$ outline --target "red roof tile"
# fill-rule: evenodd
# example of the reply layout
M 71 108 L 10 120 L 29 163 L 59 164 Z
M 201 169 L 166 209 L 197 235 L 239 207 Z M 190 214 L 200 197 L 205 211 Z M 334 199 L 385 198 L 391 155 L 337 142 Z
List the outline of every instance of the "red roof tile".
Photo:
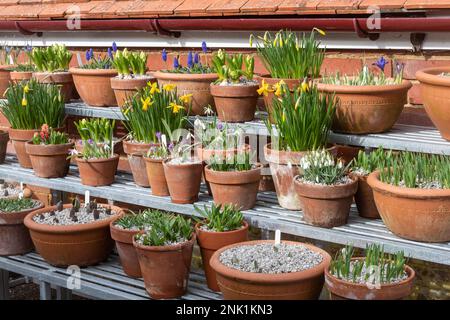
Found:
M 216 0 L 184 0 L 183 3 L 174 10 L 176 14 L 181 13 L 181 14 L 200 13 L 205 13 L 207 8 L 212 5 L 215 1 Z
M 229 13 L 239 13 L 241 7 L 249 0 L 218 0 L 211 4 L 206 10 L 209 14 L 209 12 L 214 13 L 212 12 Z
M 450 8 L 450 1 L 448 0 L 407 0 L 404 6 L 404 8 L 409 9 L 445 9 Z
M 241 12 L 245 13 L 246 12 L 274 12 L 278 9 L 278 5 L 282 3 L 284 1 L 282 0 L 250 0 L 241 8 Z
M 369 7 L 377 7 L 381 9 L 399 9 L 403 8 L 404 3 L 405 4 L 406 0 L 388 0 L 390 1 L 384 0 L 362 0 L 358 7 L 361 9 L 365 9 Z

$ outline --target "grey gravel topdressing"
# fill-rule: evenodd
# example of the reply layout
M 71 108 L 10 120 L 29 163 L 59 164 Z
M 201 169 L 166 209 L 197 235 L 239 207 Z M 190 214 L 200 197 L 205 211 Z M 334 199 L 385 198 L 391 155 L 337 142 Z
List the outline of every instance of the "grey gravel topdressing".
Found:
M 319 253 L 317 253 L 300 244 L 296 245 L 282 243 L 276 246 L 270 243 L 262 243 L 264 244 L 247 245 L 243 245 L 231 248 L 221 253 L 219 259 L 221 263 L 228 267 L 246 272 L 270 274 L 290 273 L 297 272 L 313 268 L 322 262 L 323 256 Z
M 33 216 L 33 221 L 40 224 L 55 225 L 72 225 L 87 224 L 92 222 L 99 221 L 106 219 L 118 213 L 114 211 L 110 211 L 105 208 L 99 206 L 98 209 L 91 211 L 87 210 L 83 205 L 77 212 L 72 212 L 71 208 L 67 208 L 60 211 L 57 210 L 48 212 Z

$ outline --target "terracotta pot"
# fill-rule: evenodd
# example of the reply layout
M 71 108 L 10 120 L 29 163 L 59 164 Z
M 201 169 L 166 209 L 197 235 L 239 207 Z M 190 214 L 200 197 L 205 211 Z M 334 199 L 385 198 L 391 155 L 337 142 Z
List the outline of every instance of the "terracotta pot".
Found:
M 118 107 L 123 107 L 126 101 L 134 96 L 140 89 L 145 87 L 149 83 L 157 82 L 155 78 L 150 76 L 145 76 L 147 77 L 143 77 L 128 79 L 122 79 L 117 77 L 111 78 L 111 87 L 114 91 L 115 96 L 117 103 Z
M 138 278 L 142 277 L 142 275 L 136 250 L 133 245 L 133 238 L 139 231 L 128 230 L 116 227 L 114 222 L 121 217 L 117 217 L 114 221 L 111 221 L 110 226 L 110 230 L 112 239 L 115 240 L 117 251 L 119 255 L 123 270 L 127 275 L 131 277 Z
M 360 150 L 364 150 L 362 149 L 364 148 L 345 145 L 334 144 L 333 154 L 336 159 L 340 159 L 346 166 L 351 161 L 357 157 Z
M 253 121 L 258 97 L 257 91 L 260 86 L 256 84 L 252 85 L 239 85 L 231 86 L 233 85 L 225 86 L 211 84 L 210 89 L 212 96 L 213 95 L 218 117 L 221 121 L 228 122 L 238 122 Z
M 157 79 L 160 86 L 167 84 L 172 84 L 176 85 L 178 95 L 192 94 L 192 103 L 189 115 L 204 115 L 204 108 L 209 105 L 214 107 L 214 100 L 210 92 L 210 84 L 219 78 L 216 73 L 206 74 L 184 74 L 165 72 L 160 72 L 160 71 L 153 74 Z
M 80 158 L 75 158 L 78 165 L 81 181 L 83 185 L 94 186 L 105 186 L 110 185 L 114 182 L 115 178 L 115 174 L 118 166 L 119 159 L 119 155 L 115 154 L 112 158 L 104 159 L 93 159 L 87 160 Z
M 53 84 L 58 85 L 66 103 L 73 99 L 74 87 L 74 83 L 71 72 L 33 72 L 33 76 L 38 82 L 43 83 Z
M 159 196 L 168 196 L 170 195 L 165 175 L 164 170 L 163 163 L 163 159 L 152 159 L 144 156 L 143 158 L 145 162 L 146 167 L 146 171 L 148 179 L 148 182 L 151 188 L 152 195 Z
M 360 134 L 379 133 L 389 131 L 398 119 L 407 101 L 407 93 L 413 84 L 408 80 L 403 80 L 402 84 L 373 86 L 375 85 L 362 86 L 334 85 L 319 83 L 317 85 L 319 91 L 326 93 L 335 93 L 335 98 L 340 100 L 336 110 L 333 125 L 333 131 L 353 134 Z
M 7 131 L 0 130 L 0 164 L 4 163 L 6 155 L 7 150 L 7 146 L 9 139 L 9 135 Z
M 244 272 L 226 266 L 221 263 L 219 259 L 221 253 L 228 249 L 239 246 L 248 245 L 253 245 L 263 243 L 273 243 L 273 240 L 260 240 L 258 241 L 252 241 L 230 245 L 217 250 L 213 255 L 210 261 L 211 268 L 216 272 L 218 284 L 223 294 L 224 299 L 229 300 L 307 300 L 318 299 L 322 290 L 324 282 L 324 270 L 329 266 L 331 259 L 330 255 L 325 251 L 317 247 L 307 244 L 301 243 L 303 245 L 313 251 L 319 253 L 323 256 L 323 260 L 319 265 L 307 270 L 292 273 L 268 274 Z M 283 241 L 283 243 L 295 245 L 300 243 L 291 241 Z
M 196 238 L 194 232 L 190 240 L 180 244 L 164 246 L 145 246 L 137 243 L 133 239 L 133 244 L 136 249 L 146 289 L 151 298 L 156 299 L 166 299 L 179 297 L 185 294 L 187 290 L 193 249 Z
M 373 190 L 374 197 L 377 208 L 380 215 L 387 228 L 397 236 L 411 240 L 426 242 L 450 242 L 450 189 L 418 189 L 399 187 L 384 183 L 379 180 L 379 172 L 377 171 L 370 174 L 367 182 Z
M 172 202 L 182 204 L 193 203 L 198 201 L 198 196 L 200 189 L 201 180 L 203 168 L 203 165 L 201 161 L 183 164 L 170 164 L 168 159 L 163 162 L 164 171 L 168 187 Z
M 269 76 L 260 76 L 258 79 L 259 85 L 261 86 L 263 80 L 272 87 L 273 86 L 277 83 L 281 81 L 281 80 L 285 82 L 291 92 L 292 92 L 300 85 L 303 80 L 295 79 L 287 79 L 273 78 Z M 263 96 L 266 109 L 268 113 L 269 119 L 271 123 L 275 123 L 272 114 L 273 100 L 275 96 L 273 92 L 268 92 L 267 96 Z
M 216 274 L 210 265 L 210 261 L 213 254 L 220 248 L 233 244 L 243 242 L 248 240 L 248 223 L 243 220 L 243 227 L 239 229 L 230 231 L 218 232 L 206 231 L 200 228 L 201 223 L 196 223 L 195 229 L 197 237 L 197 241 L 201 251 L 202 260 L 208 287 L 214 291 L 221 291 L 217 283 Z
M 374 287 L 369 288 L 368 284 L 359 284 L 353 283 L 339 279 L 330 274 L 328 267 L 325 271 L 325 282 L 330 294 L 332 300 L 400 300 L 410 295 L 412 291 L 415 277 L 415 273 L 413 269 L 406 265 L 405 268 L 408 278 L 397 283 L 389 284 L 381 284 L 378 288 Z M 352 260 L 360 259 L 364 259 L 362 258 L 355 258 Z
M 301 199 L 303 206 L 303 210 L 304 220 L 308 223 L 321 227 L 327 228 L 331 228 L 343 225 L 347 223 L 351 205 L 353 201 L 353 197 L 357 191 L 358 183 L 357 179 L 350 177 L 351 181 L 347 184 L 330 186 L 326 185 L 320 185 L 304 183 L 299 180 L 299 176 L 294 178 L 295 188 Z
M 35 175 L 44 178 L 52 178 L 63 177 L 67 175 L 69 169 L 70 161 L 67 157 L 69 156 L 69 151 L 74 148 L 74 143 L 69 143 L 57 145 L 36 145 L 30 141 L 25 144 L 26 151 L 30 158 Z
M 35 208 L 25 210 L 11 213 L 0 212 L 0 256 L 21 255 L 32 251 L 34 247 L 28 230 L 24 224 L 24 218 L 32 211 L 45 207 L 42 202 L 35 200 L 36 204 L 37 204 Z
M 123 146 L 125 154 L 127 154 L 128 160 L 132 173 L 134 181 L 138 186 L 145 187 L 149 187 L 149 180 L 147 174 L 145 161 L 144 161 L 143 157 L 148 151 L 153 144 L 129 142 L 131 141 L 123 141 Z
M 11 71 L 10 76 L 11 82 L 18 83 L 23 81 L 27 81 L 31 79 L 33 75 L 33 72 L 31 71 Z
M 215 171 L 211 169 L 209 164 L 205 169 L 205 179 L 209 182 L 213 197 L 214 203 L 219 205 L 232 204 L 243 210 L 247 210 L 252 208 L 255 206 L 261 175 L 261 171 L 262 165 L 258 164 L 254 169 L 243 171 Z
M 0 68 L 0 97 L 1 99 L 5 98 L 5 95 L 4 94 L 7 88 L 9 87 L 10 83 L 10 76 L 11 68 L 15 67 L 11 65 L 1 65 Z
M 416 72 L 416 79 L 420 81 L 421 95 L 426 112 L 434 124 L 440 132 L 443 138 L 450 141 L 450 107 L 448 101 L 450 86 L 450 77 L 440 76 L 441 73 L 446 72 L 450 72 L 450 67 L 437 67 L 433 68 L 429 68 Z
M 358 188 L 354 198 L 355 198 L 355 202 L 358 210 L 359 216 L 370 219 L 381 219 L 377 209 L 374 198 L 372 189 L 367 182 L 368 175 L 363 175 L 354 173 L 350 173 L 351 176 L 358 180 Z
M 88 105 L 98 107 L 102 107 L 117 106 L 117 104 L 114 92 L 111 86 L 111 78 L 115 77 L 119 73 L 114 69 L 93 69 L 69 68 L 72 75 L 75 86 L 82 100 Z
M 19 163 L 21 167 L 31 169 L 32 165 L 30 157 L 27 153 L 25 148 L 26 142 L 31 140 L 33 137 L 35 132 L 39 132 L 38 128 L 37 130 L 32 130 L 24 129 L 26 130 L 19 129 L 15 129 L 9 128 L 9 136 L 16 153 Z
M 109 218 L 85 224 L 71 225 L 66 226 L 41 224 L 34 222 L 32 218 L 36 215 L 57 209 L 55 205 L 34 211 L 25 217 L 24 223 L 29 230 L 35 247 L 39 254 L 50 264 L 56 266 L 64 267 L 72 265 L 76 265 L 80 267 L 94 265 L 106 260 L 113 248 L 114 244 L 113 240 L 111 239 L 109 226 L 111 221 L 117 217 L 113 215 Z M 105 205 L 101 204 L 102 207 L 108 207 L 118 214 L 122 214 L 122 209 L 118 207 Z M 73 206 L 67 203 L 63 208 L 70 208 Z

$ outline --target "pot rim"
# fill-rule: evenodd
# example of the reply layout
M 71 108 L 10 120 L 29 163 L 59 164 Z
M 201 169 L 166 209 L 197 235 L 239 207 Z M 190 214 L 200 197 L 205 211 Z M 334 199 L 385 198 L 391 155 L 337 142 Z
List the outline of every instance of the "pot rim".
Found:
M 300 151 L 292 151 L 282 150 L 272 149 L 271 146 L 272 143 L 267 143 L 264 147 L 264 154 L 266 159 L 269 163 L 273 163 L 285 165 L 288 163 L 285 161 L 280 161 L 281 156 L 277 156 L 277 154 L 284 153 L 288 153 L 292 155 L 292 157 L 302 157 L 306 155 L 311 152 L 312 152 L 312 150 Z M 333 150 L 337 149 L 337 148 L 336 144 L 332 146 L 325 149 L 325 150 L 330 152 Z M 296 162 L 291 164 L 296 166 L 297 166 Z M 278 160 L 276 161 L 271 161 L 276 159 L 273 158 L 278 158 Z
M 218 234 L 221 235 L 228 235 L 236 233 L 241 232 L 244 230 L 248 230 L 249 226 L 249 224 L 244 220 L 243 219 L 242 226 L 244 226 L 238 229 L 227 231 L 219 232 L 204 230 L 200 229 L 200 226 L 204 225 L 204 221 L 197 222 L 194 227 L 196 232 L 198 233 L 202 233 L 214 235 Z
M 350 174 L 346 174 L 351 180 L 352 181 L 344 184 L 334 185 L 309 184 L 305 183 L 304 183 L 298 179 L 302 176 L 298 175 L 294 176 L 294 183 L 300 185 L 309 187 L 309 188 L 318 190 L 323 189 L 335 189 L 333 190 L 340 189 L 344 189 L 349 188 L 355 184 L 359 182 L 358 181 L 356 177 L 350 176 Z
M 153 73 L 153 76 L 157 79 L 165 80 L 182 81 L 194 81 L 203 82 L 210 81 L 212 82 L 218 78 L 218 77 L 217 73 L 193 74 L 169 73 L 171 72 L 169 72 L 158 71 Z
M 249 169 L 251 170 L 237 171 L 216 171 L 212 169 L 211 168 L 211 164 L 206 165 L 204 169 L 205 170 L 205 174 L 211 175 L 215 177 L 220 180 L 225 177 L 229 176 L 230 173 L 234 175 L 238 174 L 237 178 L 240 180 L 245 180 L 249 178 L 248 176 L 252 177 L 252 176 L 258 172 L 260 173 L 258 177 L 259 177 L 258 182 L 260 179 L 261 174 L 261 170 L 264 166 L 260 163 L 256 163 L 255 168 Z M 227 185 L 226 181 L 221 181 L 223 185 Z M 243 181 L 242 183 L 251 182 L 249 181 Z M 209 181 L 213 183 L 217 183 L 219 182 Z
M 117 70 L 115 69 L 85 69 L 77 67 L 73 67 L 69 68 L 69 73 L 76 75 L 96 76 L 114 76 L 118 74 Z
M 381 93 L 395 91 L 405 91 L 409 90 L 412 86 L 411 80 L 406 80 L 404 79 L 401 84 L 383 85 L 365 85 L 361 86 L 343 85 L 339 85 L 327 84 L 319 82 L 317 83 L 317 87 L 319 91 L 328 92 L 333 92 L 337 94 L 341 93 L 358 94 L 362 94 Z
M 41 75 L 48 74 L 60 74 L 69 75 L 71 74 L 68 70 L 66 71 L 52 71 L 54 72 L 46 71 L 32 71 L 33 74 L 37 74 Z M 26 70 L 25 72 L 27 72 Z
M 220 254 L 226 250 L 237 246 L 261 244 L 262 243 L 274 243 L 274 240 L 256 240 L 254 241 L 249 241 L 232 244 L 217 250 L 211 258 L 210 265 L 214 270 L 216 272 L 226 277 L 248 282 L 264 283 L 267 284 L 278 283 L 295 282 L 304 280 L 310 278 L 319 276 L 324 274 L 324 270 L 328 267 L 331 261 L 331 256 L 324 250 L 310 244 L 293 241 L 281 241 L 287 244 L 302 245 L 313 251 L 322 255 L 323 259 L 321 263 L 309 269 L 297 272 L 277 274 L 269 274 L 246 272 L 231 268 L 221 263 L 219 259 Z
M 450 77 L 448 77 L 438 76 L 437 74 L 442 72 L 446 72 L 446 71 L 450 72 L 450 66 L 446 67 L 435 67 L 427 68 L 417 71 L 415 75 L 416 79 L 420 81 L 422 83 L 433 85 L 443 86 L 447 87 L 450 86 Z
M 367 182 L 372 189 L 379 192 L 384 193 L 389 193 L 397 196 L 409 198 L 423 199 L 436 198 L 440 198 L 444 197 L 446 198 L 450 197 L 450 189 L 431 189 L 409 188 L 396 186 L 385 183 L 379 180 L 380 171 L 376 170 L 369 175 Z
M 106 162 L 113 161 L 119 158 L 119 155 L 115 153 L 114 152 L 114 156 L 109 158 L 93 159 L 83 159 L 79 157 L 77 157 L 75 158 L 77 162 L 86 163 L 93 163 Z
M 42 201 L 35 199 L 30 199 L 32 200 L 38 205 L 32 208 L 26 209 L 19 211 L 9 212 L 5 212 L 0 210 L 0 216 L 5 215 L 20 214 L 33 211 L 44 208 L 44 204 Z M 17 197 L 15 198 L 8 198 L 12 200 L 18 199 Z M 7 197 L 6 199 L 8 199 Z
M 70 142 L 63 144 L 51 144 L 45 145 L 47 144 L 40 144 L 36 145 L 32 142 L 34 141 L 26 141 L 25 144 L 27 145 L 26 150 L 27 148 L 27 153 L 30 154 L 30 153 L 28 150 L 28 148 L 34 148 L 32 149 L 39 148 L 56 148 L 60 147 L 61 149 L 66 148 L 72 148 L 76 145 L 75 144 L 74 142 Z M 39 155 L 41 154 L 35 153 L 31 153 L 31 155 Z
M 148 157 L 144 154 L 142 157 L 144 160 L 145 161 L 153 163 L 160 163 L 162 164 L 166 159 L 160 158 L 162 159 L 155 159 Z
M 122 233 L 129 235 L 132 235 L 141 232 L 141 230 L 132 230 L 120 228 L 115 225 L 116 222 L 121 218 L 127 214 L 125 212 L 122 208 L 122 212 L 118 214 L 116 214 L 117 216 L 112 220 L 111 220 L 109 225 L 111 230 L 112 228 L 115 232 Z M 118 241 L 114 239 L 115 238 L 112 238 L 116 241 Z
M 103 204 L 98 204 L 99 206 L 109 208 L 110 208 L 117 213 L 110 217 L 105 219 L 84 224 L 68 225 L 56 225 L 40 224 L 31 219 L 38 214 L 49 212 L 56 209 L 56 206 L 51 206 L 40 209 L 33 211 L 26 216 L 23 222 L 30 231 L 40 232 L 50 234 L 62 234 L 84 232 L 89 231 L 100 228 L 109 227 L 111 221 L 116 218 L 116 215 L 120 215 L 124 212 L 120 207 Z M 63 207 L 64 209 L 72 207 L 72 204 L 65 204 Z
M 159 252 L 172 251 L 179 251 L 183 249 L 185 247 L 192 245 L 194 245 L 196 238 L 195 230 L 191 235 L 191 239 L 188 240 L 182 243 L 179 243 L 174 245 L 154 246 L 148 246 L 140 244 L 135 241 L 135 237 L 133 237 L 133 245 L 136 249 L 140 249 L 146 251 L 155 251 Z
M 176 164 L 170 164 L 169 162 L 174 159 L 170 158 L 166 158 L 168 159 L 163 160 L 163 165 L 170 167 L 181 167 L 185 166 L 185 167 L 189 166 L 193 166 L 202 165 L 203 167 L 203 162 L 197 158 L 194 159 L 196 160 L 188 163 Z

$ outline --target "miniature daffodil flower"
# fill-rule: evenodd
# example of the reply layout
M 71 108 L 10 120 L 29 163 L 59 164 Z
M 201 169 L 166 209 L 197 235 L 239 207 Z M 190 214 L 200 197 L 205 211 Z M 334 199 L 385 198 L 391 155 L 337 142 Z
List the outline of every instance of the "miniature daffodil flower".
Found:
M 27 100 L 24 96 L 21 103 L 23 107 L 26 107 L 27 105 Z
M 176 102 L 171 102 L 168 107 L 169 108 L 171 108 L 173 113 L 175 114 L 179 112 L 182 109 L 184 109 L 184 107 L 175 103 Z
M 142 109 L 143 111 L 147 111 L 149 106 L 150 106 L 154 103 L 150 100 L 150 97 L 148 97 L 144 100 L 145 99 L 141 98 L 142 105 Z
M 252 33 L 249 38 L 249 43 L 250 47 L 253 47 L 253 39 L 254 37 Z
M 25 85 L 23 89 L 24 93 L 28 93 L 30 89 L 29 88 L 28 84 L 26 85 Z
M 283 84 L 284 86 L 285 82 L 282 80 L 280 81 L 279 82 L 275 84 L 275 92 L 274 94 L 278 97 L 280 97 L 284 92 Z
M 149 81 L 148 85 L 150 88 L 150 94 L 152 95 L 156 93 L 160 93 L 161 92 L 158 86 L 157 82 L 152 83 L 150 82 Z
M 307 82 L 305 81 L 307 80 L 304 80 L 301 85 L 301 92 L 308 92 L 309 90 L 309 86 Z
M 323 36 L 327 35 L 326 34 L 325 31 L 321 30 L 321 29 L 314 27 L 313 30 L 316 31 Z
M 274 91 L 274 90 L 270 88 L 269 84 L 264 81 L 266 80 L 263 80 L 261 86 L 257 91 L 258 94 L 261 95 L 267 96 L 268 94 L 269 93 Z
M 163 86 L 163 90 L 168 91 L 169 91 L 169 92 L 174 90 L 176 87 L 176 85 L 170 84 L 166 84 Z
M 185 94 L 187 95 L 183 95 L 179 97 L 180 100 L 185 104 L 186 104 L 190 103 L 192 95 L 193 94 Z

